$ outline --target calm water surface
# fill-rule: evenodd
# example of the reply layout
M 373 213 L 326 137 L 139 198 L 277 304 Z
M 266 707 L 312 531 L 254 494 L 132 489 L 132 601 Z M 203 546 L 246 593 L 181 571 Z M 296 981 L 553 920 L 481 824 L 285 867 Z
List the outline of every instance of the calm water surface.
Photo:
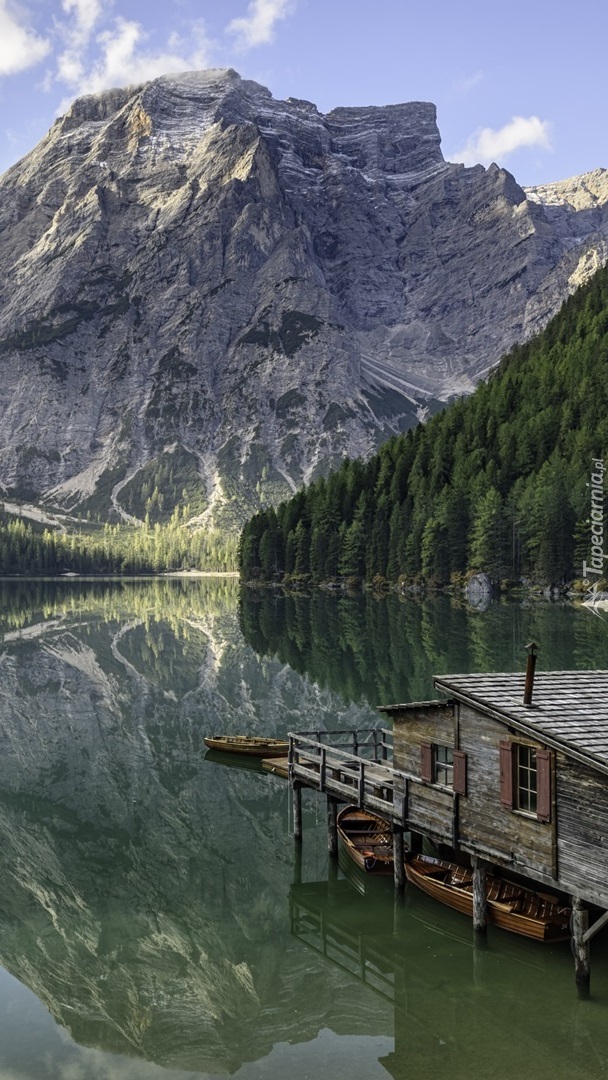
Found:
M 0 585 L 0 1080 L 180 1080 L 217 1077 L 370 1080 L 594 1078 L 608 1076 L 608 938 L 601 933 L 592 945 L 592 1000 L 577 1002 L 568 944 L 545 948 L 490 928 L 487 947 L 474 946 L 470 921 L 410 889 L 403 904 L 395 907 L 391 883 L 357 879 L 347 867 L 328 866 L 322 800 L 307 792 L 301 861 L 295 858 L 287 783 L 253 768 L 227 767 L 205 756 L 205 734 L 356 727 L 377 723 L 374 705 L 434 696 L 432 675 L 477 670 L 524 670 L 526 642 L 539 641 L 541 668 L 608 667 L 608 621 L 568 605 L 498 605 L 477 613 L 442 599 L 421 601 L 380 598 L 244 596 L 233 580 L 132 582 L 5 582 Z

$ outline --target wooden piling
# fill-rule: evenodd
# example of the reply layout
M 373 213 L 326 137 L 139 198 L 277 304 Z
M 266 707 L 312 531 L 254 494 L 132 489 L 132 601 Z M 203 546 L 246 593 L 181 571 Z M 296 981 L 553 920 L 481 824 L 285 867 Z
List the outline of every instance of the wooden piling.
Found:
M 327 801 L 328 837 L 328 851 L 331 858 L 335 859 L 338 854 L 337 810 L 337 804 L 336 800 L 328 796 Z
M 589 910 L 584 901 L 577 897 L 572 897 L 572 948 L 575 964 L 575 979 L 577 992 L 580 997 L 585 998 L 589 997 L 590 981 L 590 939 L 584 940 L 589 927 Z
M 294 780 L 292 784 L 293 823 L 293 828 L 294 840 L 301 842 L 302 838 L 302 797 L 301 786 L 299 782 Z
M 405 886 L 404 844 L 404 831 L 402 827 L 397 825 L 393 825 L 393 850 L 394 872 L 394 883 L 396 891 L 402 891 Z
M 486 891 L 486 867 L 484 862 L 477 857 L 473 857 L 472 861 L 473 873 L 473 925 L 474 931 L 478 934 L 482 934 L 486 932 L 487 922 Z
M 302 883 L 302 871 L 303 859 L 302 844 L 297 844 L 294 850 L 294 863 L 293 884 L 299 887 Z
M 483 933 L 475 933 L 473 937 L 473 981 L 474 985 L 479 986 L 483 985 L 487 977 L 487 969 L 489 952 L 487 934 Z
M 328 864 L 328 874 L 327 897 L 330 904 L 335 903 L 338 897 L 339 869 L 338 859 L 330 856 Z

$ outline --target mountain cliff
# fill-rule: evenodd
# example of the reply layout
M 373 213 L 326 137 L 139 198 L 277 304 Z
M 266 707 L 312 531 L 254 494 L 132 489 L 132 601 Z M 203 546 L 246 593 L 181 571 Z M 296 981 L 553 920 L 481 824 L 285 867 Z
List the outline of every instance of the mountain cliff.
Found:
M 167 513 L 185 501 L 194 521 L 235 524 L 260 503 L 283 498 L 348 455 L 367 455 L 393 432 L 407 428 L 455 395 L 468 392 L 510 345 L 540 329 L 570 292 L 608 258 L 608 175 L 603 169 L 570 182 L 525 191 L 503 169 L 450 165 L 442 156 L 434 106 L 421 102 L 373 108 L 338 108 L 324 116 L 307 100 L 276 101 L 266 89 L 227 70 L 164 77 L 144 85 L 79 99 L 32 152 L 0 178 L 0 358 L 0 481 L 6 500 L 40 502 L 48 509 L 140 521 L 153 500 Z

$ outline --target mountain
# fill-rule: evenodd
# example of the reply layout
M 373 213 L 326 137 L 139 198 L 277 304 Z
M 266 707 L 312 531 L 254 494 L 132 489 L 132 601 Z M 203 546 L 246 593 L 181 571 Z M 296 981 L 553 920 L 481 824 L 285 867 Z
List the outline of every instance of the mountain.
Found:
M 603 501 L 605 464 L 608 453 L 608 267 L 603 268 L 570 298 L 542 332 L 525 345 L 515 347 L 471 396 L 453 403 L 426 424 L 388 441 L 365 463 L 347 460 L 337 471 L 313 483 L 280 506 L 259 512 L 244 527 L 239 544 L 241 578 L 321 582 L 335 577 L 363 579 L 382 587 L 389 582 L 462 585 L 466 576 L 484 571 L 496 584 L 523 579 L 545 585 L 586 579 L 600 585 L 604 577 Z
M 277 502 L 348 455 L 369 455 L 385 439 L 425 418 L 453 396 L 468 392 L 512 344 L 544 326 L 572 290 L 608 258 L 608 172 L 524 191 L 503 168 L 449 164 L 442 156 L 434 105 L 419 102 L 370 108 L 338 108 L 324 116 L 307 100 L 275 101 L 269 91 L 227 69 L 159 78 L 151 83 L 78 99 L 35 149 L 0 178 L 0 359 L 0 481 L 7 505 L 33 503 L 46 510 L 117 520 L 142 519 L 148 509 L 161 519 L 186 502 L 192 521 L 234 526 L 261 502 Z

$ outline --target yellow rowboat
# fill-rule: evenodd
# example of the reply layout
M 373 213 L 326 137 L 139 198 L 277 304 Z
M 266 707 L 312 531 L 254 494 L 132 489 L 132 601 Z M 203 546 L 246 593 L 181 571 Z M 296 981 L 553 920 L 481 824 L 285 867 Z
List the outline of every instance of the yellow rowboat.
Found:
M 522 887 L 498 877 L 488 875 L 486 882 L 487 922 L 529 938 L 544 941 L 561 941 L 569 938 L 571 909 L 560 903 L 557 897 L 550 897 Z M 472 870 L 447 861 L 411 853 L 406 855 L 406 873 L 408 880 L 430 896 L 472 918 L 473 910 Z
M 287 757 L 289 745 L 288 741 L 270 738 L 266 738 L 238 735 L 232 736 L 219 736 L 205 737 L 204 742 L 207 747 L 215 751 L 240 754 L 262 758 L 277 757 Z

